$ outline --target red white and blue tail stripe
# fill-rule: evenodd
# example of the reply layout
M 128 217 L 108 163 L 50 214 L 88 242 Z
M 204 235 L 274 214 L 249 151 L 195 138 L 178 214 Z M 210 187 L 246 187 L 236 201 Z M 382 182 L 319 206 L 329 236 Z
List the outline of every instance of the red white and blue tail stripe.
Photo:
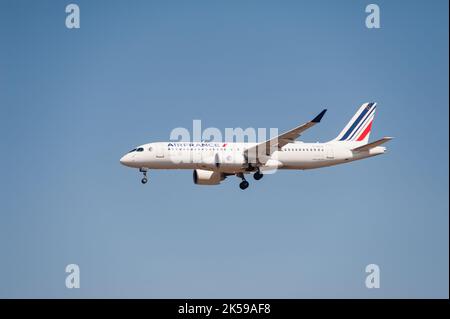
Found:
M 356 113 L 336 138 L 335 140 L 340 141 L 358 142 L 362 142 L 367 143 L 368 141 L 375 113 L 376 107 L 376 103 L 365 103 L 360 107 Z

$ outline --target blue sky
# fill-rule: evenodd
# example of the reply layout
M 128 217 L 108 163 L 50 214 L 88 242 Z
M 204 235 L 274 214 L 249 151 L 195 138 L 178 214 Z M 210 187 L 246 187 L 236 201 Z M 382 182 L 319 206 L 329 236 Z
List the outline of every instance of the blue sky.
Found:
M 0 297 L 61 297 L 214 298 L 218 297 L 307 298 L 418 298 L 448 298 L 449 242 L 448 124 L 449 93 L 448 1 L 376 1 L 381 10 L 381 29 L 365 28 L 365 1 L 73 1 L 81 8 L 81 29 L 69 30 L 64 25 L 68 1 L 1 1 L 0 6 L 0 64 L 1 146 Z M 276 127 L 284 131 L 312 118 L 324 107 L 329 109 L 322 123 L 301 136 L 304 141 L 325 141 L 335 137 L 362 103 L 370 101 L 379 102 L 371 137 L 394 136 L 386 155 L 346 165 L 311 171 L 279 172 L 252 184 L 244 193 L 238 187 L 239 180 L 231 177 L 218 187 L 203 187 L 192 184 L 192 171 L 151 171 L 149 184 L 141 186 L 138 172 L 122 167 L 117 160 L 134 145 L 167 139 L 173 127 L 192 127 L 192 120 L 200 119 L 205 127 Z M 381 267 L 381 288 L 368 290 L 365 286 L 365 266 L 374 262 Z M 65 267 L 74 262 L 81 268 L 81 289 L 65 288 Z

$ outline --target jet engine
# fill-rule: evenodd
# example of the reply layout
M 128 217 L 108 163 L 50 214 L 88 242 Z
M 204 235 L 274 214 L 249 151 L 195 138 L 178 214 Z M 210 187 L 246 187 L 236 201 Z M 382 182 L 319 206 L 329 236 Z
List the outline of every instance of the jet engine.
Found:
M 193 180 L 195 184 L 202 185 L 215 185 L 220 184 L 221 181 L 225 179 L 225 175 L 223 173 L 216 171 L 209 170 L 195 169 L 193 172 Z

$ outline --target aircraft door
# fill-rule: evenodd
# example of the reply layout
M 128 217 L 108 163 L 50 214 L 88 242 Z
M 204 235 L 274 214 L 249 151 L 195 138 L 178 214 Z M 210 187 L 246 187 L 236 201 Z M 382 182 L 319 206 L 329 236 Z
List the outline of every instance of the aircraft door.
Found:
M 156 157 L 159 158 L 164 158 L 164 153 L 165 149 L 163 144 L 158 144 L 156 147 Z

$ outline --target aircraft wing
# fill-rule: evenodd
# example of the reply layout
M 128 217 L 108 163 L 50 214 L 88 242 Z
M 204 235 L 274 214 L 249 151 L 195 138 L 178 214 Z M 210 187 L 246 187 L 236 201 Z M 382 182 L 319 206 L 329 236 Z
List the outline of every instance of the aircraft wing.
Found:
M 394 138 L 392 137 L 383 137 L 382 139 L 375 141 L 371 143 L 366 144 L 362 146 L 352 149 L 352 151 L 358 151 L 356 152 L 363 151 L 367 151 L 373 148 L 383 144 L 387 142 L 392 139 Z
M 259 162 L 261 157 L 270 156 L 273 152 L 281 149 L 285 145 L 294 141 L 306 130 L 320 122 L 327 110 L 325 109 L 317 115 L 314 119 L 306 123 L 275 137 L 271 139 L 246 149 L 245 153 L 249 161 L 255 160 Z

